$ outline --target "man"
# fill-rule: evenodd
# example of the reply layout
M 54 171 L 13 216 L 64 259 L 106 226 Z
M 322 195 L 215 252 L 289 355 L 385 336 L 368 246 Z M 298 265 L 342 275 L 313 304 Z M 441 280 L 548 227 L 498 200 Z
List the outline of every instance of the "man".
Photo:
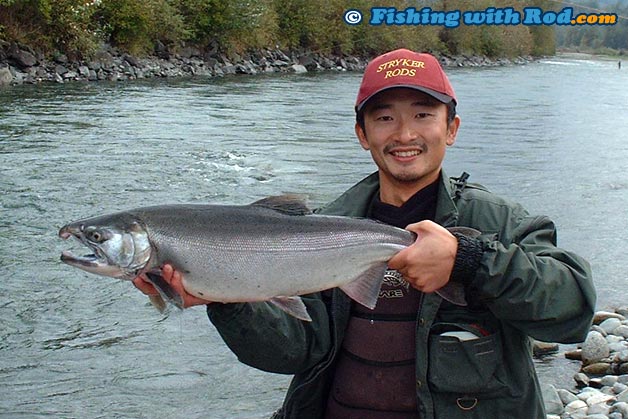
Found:
M 319 213 L 372 218 L 417 232 L 417 241 L 391 258 L 384 282 L 376 308 L 372 311 L 352 302 L 339 288 L 303 298 L 313 322 L 299 321 L 267 303 L 243 304 L 212 304 L 187 294 L 181 285 L 181 275 L 165 265 L 164 276 L 183 297 L 186 305 L 207 304 L 208 315 L 223 338 L 241 361 L 262 370 L 295 375 L 277 418 L 375 419 L 390 418 L 410 419 L 500 418 L 545 419 L 545 413 L 531 357 L 529 338 L 566 343 L 582 341 L 589 329 L 596 298 L 588 264 L 582 258 L 556 247 L 556 230 L 549 218 L 529 215 L 521 206 L 496 196 L 481 187 L 466 183 L 466 175 L 450 179 L 441 170 L 446 148 L 454 144 L 460 124 L 454 90 L 435 57 L 402 49 L 376 57 L 366 68 L 356 103 L 356 133 L 362 147 L 370 152 L 378 170 L 325 207 Z M 464 285 L 467 306 L 451 304 L 434 292 L 451 281 Z M 479 233 L 466 235 L 447 229 L 456 226 L 470 227 Z M 138 277 L 134 283 L 148 294 L 155 291 Z

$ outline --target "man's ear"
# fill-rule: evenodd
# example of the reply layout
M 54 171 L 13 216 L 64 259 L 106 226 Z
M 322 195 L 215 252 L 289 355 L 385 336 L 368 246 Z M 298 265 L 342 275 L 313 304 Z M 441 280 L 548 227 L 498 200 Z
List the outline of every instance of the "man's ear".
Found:
M 451 123 L 449 123 L 447 131 L 447 138 L 446 143 L 448 146 L 452 146 L 455 142 L 457 133 L 460 126 L 461 120 L 460 116 L 456 115 Z
M 366 135 L 363 129 L 360 124 L 356 122 L 355 127 L 356 136 L 358 137 L 360 144 L 364 150 L 368 150 L 371 148 L 370 147 L 367 140 Z

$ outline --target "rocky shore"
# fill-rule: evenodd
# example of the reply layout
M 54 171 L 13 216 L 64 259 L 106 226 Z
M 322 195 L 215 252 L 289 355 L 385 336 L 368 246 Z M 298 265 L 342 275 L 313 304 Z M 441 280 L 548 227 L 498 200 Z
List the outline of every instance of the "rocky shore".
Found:
M 558 389 L 550 385 L 544 386 L 544 396 L 548 419 L 628 419 L 628 309 L 618 309 L 613 312 L 601 311 L 596 313 L 593 325 L 584 343 L 576 350 L 564 354 L 568 358 L 582 361 L 581 370 L 574 376 L 575 390 Z
M 261 50 L 253 53 L 240 55 L 236 54 L 226 55 L 215 49 L 206 51 L 190 46 L 182 47 L 173 52 L 164 45 L 157 45 L 154 55 L 146 57 L 135 57 L 112 47 L 105 47 L 86 60 L 73 60 L 60 53 L 49 59 L 34 50 L 14 44 L 0 45 L 0 86 L 27 84 L 36 84 L 49 82 L 62 83 L 74 81 L 118 81 L 161 77 L 220 76 L 235 74 L 285 73 L 289 72 L 298 73 L 317 71 L 362 71 L 369 59 L 352 56 L 337 56 L 303 51 Z M 500 66 L 512 64 L 524 64 L 532 60 L 530 57 L 521 57 L 513 60 L 505 59 L 489 59 L 485 57 L 469 56 L 450 57 L 440 56 L 441 63 L 447 67 L 463 67 Z

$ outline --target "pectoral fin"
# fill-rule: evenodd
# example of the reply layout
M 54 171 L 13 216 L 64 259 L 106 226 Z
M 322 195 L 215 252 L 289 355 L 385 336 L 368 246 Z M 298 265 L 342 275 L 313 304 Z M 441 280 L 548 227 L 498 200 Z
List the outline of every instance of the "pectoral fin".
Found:
M 153 285 L 159 293 L 159 296 L 164 300 L 173 304 L 179 308 L 179 309 L 183 309 L 183 302 L 182 298 L 163 278 L 160 273 L 151 272 L 147 272 L 146 275 L 147 278 Z M 150 301 L 154 304 L 153 300 Z
M 163 314 L 165 312 L 166 308 L 166 303 L 163 298 L 159 295 L 149 295 L 149 300 L 154 307 L 161 313 Z

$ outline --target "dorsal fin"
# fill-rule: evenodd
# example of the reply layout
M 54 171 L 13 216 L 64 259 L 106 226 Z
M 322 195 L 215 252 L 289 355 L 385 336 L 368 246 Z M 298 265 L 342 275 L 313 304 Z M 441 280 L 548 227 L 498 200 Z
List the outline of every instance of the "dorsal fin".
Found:
M 282 195 L 278 196 L 272 196 L 261 199 L 249 205 L 271 209 L 288 215 L 307 215 L 312 213 L 310 209 L 307 206 L 302 198 L 296 195 Z

